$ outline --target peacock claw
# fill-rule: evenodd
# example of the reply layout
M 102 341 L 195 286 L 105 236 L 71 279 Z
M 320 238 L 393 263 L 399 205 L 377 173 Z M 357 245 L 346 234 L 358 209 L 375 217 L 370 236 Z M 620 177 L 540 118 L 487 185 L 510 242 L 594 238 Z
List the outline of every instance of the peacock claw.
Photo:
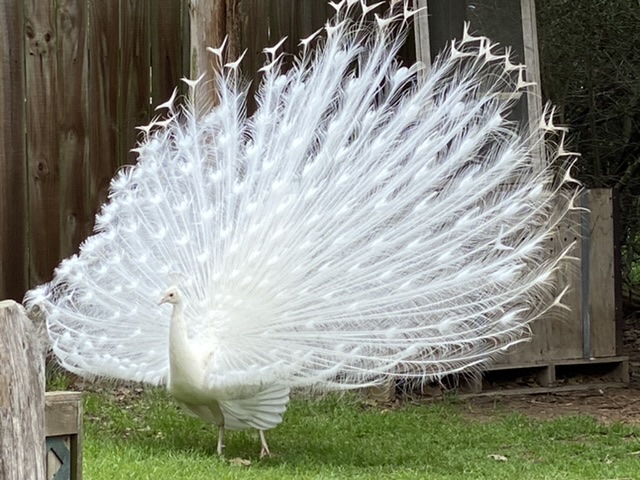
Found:
M 260 430 L 259 429 L 259 434 L 261 442 L 261 447 L 260 458 L 270 457 L 271 456 L 266 440 L 264 433 L 264 431 Z

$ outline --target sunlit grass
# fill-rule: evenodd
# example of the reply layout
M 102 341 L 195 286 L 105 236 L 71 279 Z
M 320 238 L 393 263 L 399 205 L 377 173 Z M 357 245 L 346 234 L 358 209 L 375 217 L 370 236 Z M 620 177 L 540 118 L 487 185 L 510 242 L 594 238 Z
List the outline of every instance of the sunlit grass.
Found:
M 551 421 L 533 420 L 519 414 L 496 413 L 493 420 L 475 420 L 466 413 L 462 403 L 448 402 L 426 405 L 408 405 L 392 410 L 363 406 L 355 396 L 331 397 L 321 400 L 297 399 L 292 402 L 282 425 L 267 433 L 273 456 L 262 460 L 258 459 L 259 443 L 256 432 L 231 432 L 227 438 L 224 458 L 215 455 L 216 433 L 214 428 L 182 413 L 162 390 L 151 390 L 118 398 L 112 394 L 87 394 L 85 400 L 84 474 L 87 479 L 199 479 L 214 478 L 307 479 L 351 478 L 364 479 L 393 478 L 464 479 L 622 479 L 640 478 L 640 428 L 621 425 L 603 426 L 586 415 Z

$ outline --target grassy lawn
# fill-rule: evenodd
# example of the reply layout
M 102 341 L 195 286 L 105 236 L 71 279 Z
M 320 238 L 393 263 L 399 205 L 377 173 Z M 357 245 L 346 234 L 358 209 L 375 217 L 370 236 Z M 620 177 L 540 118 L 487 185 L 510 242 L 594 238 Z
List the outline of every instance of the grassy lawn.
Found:
M 378 478 L 481 479 L 640 479 L 640 428 L 621 425 L 602 426 L 590 417 L 580 416 L 551 421 L 531 420 L 520 414 L 496 412 L 491 420 L 473 420 L 465 410 L 464 404 L 451 401 L 428 405 L 408 405 L 392 410 L 364 406 L 353 396 L 331 397 L 321 400 L 298 399 L 293 401 L 282 425 L 267 434 L 273 457 L 262 460 L 258 459 L 259 443 L 256 432 L 232 432 L 227 435 L 224 459 L 215 455 L 216 429 L 183 414 L 163 391 L 152 390 L 128 395 L 123 399 L 111 394 L 85 394 L 84 477 L 91 480 L 136 479 L 207 479 L 211 478 L 284 479 Z

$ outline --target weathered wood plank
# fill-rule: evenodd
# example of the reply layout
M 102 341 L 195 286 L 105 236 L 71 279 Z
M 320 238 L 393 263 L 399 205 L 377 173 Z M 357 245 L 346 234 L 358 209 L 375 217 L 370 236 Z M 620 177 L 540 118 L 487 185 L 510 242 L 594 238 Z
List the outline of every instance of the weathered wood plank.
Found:
M 2 366 L 0 377 L 0 479 L 43 479 L 45 474 L 44 459 L 45 424 L 44 419 L 44 361 L 40 351 L 35 344 L 34 328 L 21 306 L 13 301 L 1 301 L 0 306 L 0 362 Z
M 548 338 L 550 334 L 552 321 L 557 320 L 549 317 L 545 317 L 537 320 L 530 325 L 531 331 L 531 337 L 528 342 L 519 344 L 513 347 L 504 355 L 498 358 L 495 367 L 518 365 L 533 364 L 545 361 L 548 357 Z
M 254 0 L 242 0 L 243 15 L 241 40 L 243 48 L 248 49 L 242 65 L 244 75 L 252 81 L 247 99 L 247 112 L 250 114 L 256 110 L 255 94 L 262 76 L 256 72 L 262 65 L 265 58 L 262 50 L 272 44 L 269 38 L 269 19 L 270 1 L 259 2 Z
M 46 392 L 45 397 L 45 433 L 46 437 L 67 437 L 65 441 L 71 452 L 71 462 L 70 466 L 71 479 L 82 479 L 82 438 L 83 416 L 82 394 L 79 392 L 71 392 L 63 391 L 61 392 Z
M 135 147 L 137 134 L 136 126 L 148 124 L 150 113 L 150 100 L 151 94 L 150 79 L 151 73 L 150 44 L 150 5 L 147 1 L 131 0 L 120 0 L 120 54 L 118 71 L 120 76 L 119 83 L 118 127 L 119 133 L 119 163 L 135 163 L 135 154 L 129 151 Z
M 252 82 L 248 97 L 247 106 L 248 112 L 252 113 L 256 107 L 254 96 L 261 79 L 261 75 L 258 71 L 264 63 L 266 57 L 263 52 L 264 48 L 275 45 L 283 38 L 288 37 L 279 50 L 290 54 L 296 54 L 300 51 L 299 40 L 322 28 L 335 11 L 327 2 L 301 2 L 290 0 L 243 0 L 241 4 L 242 10 L 242 33 L 241 38 L 242 50 L 247 49 L 247 54 L 242 64 L 243 72 Z M 291 65 L 292 56 L 284 56 L 284 69 Z
M 53 392 L 46 392 L 45 399 L 45 432 L 46 436 L 59 436 L 80 433 L 82 425 L 82 393 L 78 392 L 57 391 Z
M 616 334 L 616 355 L 622 355 L 623 351 L 623 335 L 624 325 L 623 316 L 622 277 L 622 267 L 621 236 L 622 228 L 619 189 L 615 187 L 612 191 L 612 206 L 613 234 L 614 244 L 613 248 L 614 282 L 614 295 Z
M 527 111 L 527 119 L 530 130 L 533 135 L 541 135 L 537 129 L 542 115 L 542 105 L 541 78 L 536 17 L 535 0 L 521 0 L 522 25 L 524 56 L 524 62 L 526 66 L 526 73 L 527 80 L 535 83 L 527 89 L 527 101 L 526 105 Z M 537 155 L 536 159 L 543 163 L 545 158 L 544 153 L 544 147 L 542 142 L 540 142 L 537 149 Z
M 28 208 L 29 228 L 30 284 L 38 284 L 50 280 L 54 267 L 58 264 L 60 239 L 59 210 L 60 165 L 58 156 L 57 97 L 58 86 L 57 69 L 57 39 L 55 25 L 55 0 L 25 0 L 25 27 L 27 55 L 25 57 L 26 81 L 26 137 L 27 141 L 29 197 Z
M 20 301 L 28 286 L 27 197 L 27 166 L 24 134 L 25 122 L 24 102 L 25 94 L 23 1 L 15 0 L 0 0 L 0 79 L 0 156 L 0 232 L 4 232 L 0 237 L 0 298 L 9 298 Z
M 531 324 L 532 337 L 529 342 L 516 346 L 505 355 L 499 358 L 495 365 L 499 366 L 522 365 L 568 359 L 579 359 L 583 357 L 582 283 L 581 278 L 581 268 L 582 244 L 579 237 L 580 231 L 581 212 L 571 212 L 560 224 L 553 236 L 548 242 L 547 250 L 550 256 L 556 254 L 573 244 L 569 255 L 579 260 L 565 262 L 556 274 L 558 284 L 556 288 L 557 295 L 568 285 L 570 289 L 563 298 L 563 304 L 568 307 L 570 311 L 565 310 L 553 312 L 537 320 Z
M 182 41 L 188 38 L 188 31 L 183 34 L 182 1 L 168 0 L 161 2 L 153 2 L 150 13 L 150 21 L 151 27 L 150 32 L 152 77 L 152 106 L 154 107 L 166 101 L 171 95 L 174 89 L 179 86 L 179 80 L 183 75 Z
M 209 80 L 215 68 L 219 68 L 218 64 L 213 61 L 214 57 L 206 51 L 206 47 L 216 47 L 222 45 L 227 33 L 227 3 L 231 4 L 238 0 L 188 0 L 188 7 L 190 23 L 190 35 L 189 72 L 188 76 L 193 79 L 197 78 L 204 73 Z M 209 105 L 217 103 L 214 84 L 209 83 L 199 88 L 196 96 L 193 100 L 196 105 Z
M 573 244 L 568 256 L 575 257 L 576 261 L 563 262 L 558 274 L 558 294 L 568 285 L 570 288 L 563 298 L 563 303 L 570 309 L 553 316 L 550 323 L 550 329 L 547 335 L 548 343 L 548 348 L 545 359 L 549 361 L 583 358 L 583 348 L 582 283 L 581 260 L 583 255 L 580 234 L 580 228 L 582 217 L 582 211 L 571 211 L 559 226 L 554 244 L 554 253 L 561 251 Z
M 83 174 L 87 158 L 87 86 L 88 70 L 86 37 L 87 15 L 85 0 L 59 0 L 56 14 L 58 51 L 57 56 L 59 87 L 56 94 L 57 99 L 60 184 L 60 247 L 59 258 L 65 258 L 77 251 L 79 243 L 90 234 L 93 221 L 93 209 L 89 209 L 85 201 L 86 193 L 86 184 Z
M 89 209 L 94 213 L 106 199 L 110 180 L 120 164 L 118 156 L 118 133 L 117 124 L 118 90 L 119 9 L 118 0 L 94 0 L 88 3 L 89 27 L 87 40 L 89 51 L 88 110 L 88 115 L 96 120 L 89 122 L 88 135 L 89 139 L 88 150 L 88 160 L 85 165 L 84 174 L 87 187 L 85 200 Z
M 591 336 L 592 356 L 597 357 L 616 356 L 616 326 L 614 256 L 613 199 L 611 189 L 590 189 L 589 194 L 590 222 L 590 250 L 589 255 L 590 269 L 590 300 Z
M 431 64 L 430 39 L 428 25 L 428 4 L 427 0 L 415 0 L 415 7 L 422 10 L 416 17 L 414 24 L 416 55 L 417 60 L 423 63 L 426 67 L 425 73 L 427 72 Z
M 245 5 L 243 0 L 225 0 L 225 31 L 228 41 L 228 48 L 229 60 L 233 61 L 238 58 L 243 52 L 245 47 L 242 44 L 242 17 L 245 13 Z

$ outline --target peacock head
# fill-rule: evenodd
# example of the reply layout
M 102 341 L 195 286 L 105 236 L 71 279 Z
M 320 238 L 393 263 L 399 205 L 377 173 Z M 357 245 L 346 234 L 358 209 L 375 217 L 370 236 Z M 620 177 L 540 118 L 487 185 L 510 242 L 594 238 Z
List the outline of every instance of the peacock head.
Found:
M 181 296 L 180 292 L 178 288 L 174 286 L 172 286 L 165 291 L 162 298 L 158 304 L 170 303 L 175 305 L 181 301 Z

